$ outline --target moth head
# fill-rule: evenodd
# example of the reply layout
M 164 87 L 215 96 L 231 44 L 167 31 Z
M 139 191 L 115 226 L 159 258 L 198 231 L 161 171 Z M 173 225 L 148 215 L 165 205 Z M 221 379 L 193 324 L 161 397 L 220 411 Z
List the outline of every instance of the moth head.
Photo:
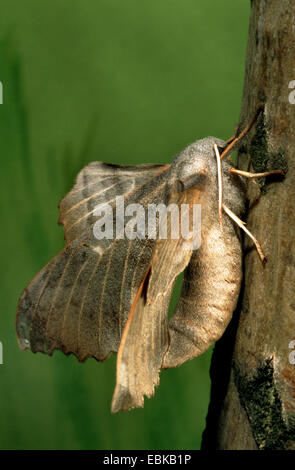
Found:
M 199 187 L 210 182 L 216 181 L 217 169 L 215 152 L 214 151 L 214 143 L 218 146 L 220 152 L 226 147 L 226 143 L 222 140 L 214 137 L 209 137 L 199 140 L 185 148 L 183 151 L 178 154 L 172 164 L 171 170 L 175 179 L 179 181 L 184 190 L 196 187 Z
M 219 198 L 218 173 L 217 156 L 214 147 L 216 145 L 220 155 L 227 146 L 226 142 L 215 137 L 208 137 L 203 139 L 199 140 L 185 148 L 174 160 L 171 166 L 172 181 L 179 192 L 185 191 L 191 189 L 196 189 L 203 190 L 203 194 L 206 194 L 207 206 L 210 206 L 214 215 L 215 213 L 218 220 L 218 214 L 215 208 L 217 207 Z M 246 186 L 242 178 L 237 175 L 230 174 L 230 168 L 234 165 L 225 158 L 220 161 L 223 184 L 223 202 L 238 214 L 240 214 L 244 211 Z

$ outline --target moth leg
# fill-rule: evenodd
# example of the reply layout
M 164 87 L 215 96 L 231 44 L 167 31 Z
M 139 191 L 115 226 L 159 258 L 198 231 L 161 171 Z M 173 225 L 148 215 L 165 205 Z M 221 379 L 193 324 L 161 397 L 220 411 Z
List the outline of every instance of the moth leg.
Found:
M 234 132 L 234 133 L 230 138 L 226 140 L 226 144 L 229 145 L 237 136 L 239 128 L 239 125 L 236 125 Z
M 266 258 L 258 241 L 249 230 L 245 227 L 245 223 L 238 218 L 232 211 L 223 204 L 223 209 L 234 222 L 251 238 L 254 243 L 260 258 L 263 264 L 266 262 Z M 237 169 L 233 167 L 230 169 L 230 173 L 239 175 L 251 179 L 259 178 L 277 174 L 278 175 L 284 176 L 284 170 L 273 170 L 265 172 L 257 173 L 253 173 Z
M 234 138 L 228 139 L 231 141 L 230 142 L 227 146 L 222 153 L 220 157 L 221 159 L 230 154 L 230 153 L 234 148 L 237 143 L 250 131 L 257 119 L 259 115 L 263 110 L 263 108 L 259 107 L 252 119 L 246 127 Z
M 256 178 L 265 177 L 276 174 L 284 176 L 284 171 L 282 170 L 275 170 L 259 173 L 253 173 L 237 169 L 233 167 L 231 169 L 230 167 L 230 172 L 236 174 L 249 178 Z
M 247 235 L 251 238 L 254 243 L 260 258 L 263 264 L 266 262 L 266 258 L 259 243 L 255 237 L 253 235 L 245 226 L 244 222 L 237 217 L 227 206 L 223 204 L 223 209 L 227 214 Z

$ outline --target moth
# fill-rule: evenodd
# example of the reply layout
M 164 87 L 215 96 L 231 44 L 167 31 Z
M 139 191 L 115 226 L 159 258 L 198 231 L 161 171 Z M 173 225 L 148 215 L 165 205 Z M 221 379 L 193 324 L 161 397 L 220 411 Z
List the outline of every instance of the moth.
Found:
M 72 189 L 61 201 L 59 223 L 63 225 L 66 245 L 33 279 L 25 289 L 20 299 L 16 317 L 16 330 L 20 348 L 52 355 L 56 349 L 68 354 L 73 353 L 81 362 L 91 357 L 103 362 L 113 353 L 117 353 L 116 385 L 112 401 L 112 412 L 143 406 L 144 396 L 151 397 L 159 380 L 160 369 L 175 367 L 201 354 L 222 335 L 230 320 L 237 303 L 242 276 L 242 252 L 239 227 L 246 231 L 255 243 L 260 257 L 265 260 L 260 245 L 240 220 L 245 208 L 245 185 L 243 177 L 262 176 L 239 171 L 225 158 L 237 142 L 253 126 L 253 122 L 239 134 L 226 142 L 210 136 L 192 144 L 179 153 L 171 164 L 157 165 L 120 166 L 99 162 L 90 163 L 79 173 Z M 182 237 L 125 237 L 120 235 L 111 239 L 94 237 L 95 212 L 98 205 L 109 203 L 116 231 L 124 230 L 116 218 L 118 196 L 122 196 L 129 205 L 139 204 L 146 209 L 149 204 L 172 204 L 180 208 L 183 203 L 190 213 L 195 204 L 201 204 L 201 246 L 196 250 L 187 247 L 187 240 Z M 183 270 L 184 276 L 181 294 L 174 313 L 168 323 L 168 307 L 175 280 Z

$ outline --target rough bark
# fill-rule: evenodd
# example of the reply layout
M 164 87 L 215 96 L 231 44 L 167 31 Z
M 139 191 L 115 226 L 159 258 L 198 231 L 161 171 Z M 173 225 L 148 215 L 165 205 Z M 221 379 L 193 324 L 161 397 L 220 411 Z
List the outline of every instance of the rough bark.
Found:
M 249 206 L 247 225 L 262 244 L 268 260 L 264 269 L 250 241 L 245 240 L 244 281 L 239 304 L 232 323 L 225 335 L 216 345 L 211 366 L 212 389 L 206 429 L 203 438 L 203 449 L 295 449 L 295 365 L 292 360 L 291 340 L 295 340 L 295 187 L 295 105 L 290 82 L 295 79 L 295 0 L 252 0 L 244 89 L 240 121 L 242 125 L 249 122 L 259 106 L 263 104 L 264 110 L 254 128 L 239 151 L 240 168 L 248 166 L 257 172 L 280 168 L 287 169 L 285 181 L 263 180 L 258 183 L 248 182 Z

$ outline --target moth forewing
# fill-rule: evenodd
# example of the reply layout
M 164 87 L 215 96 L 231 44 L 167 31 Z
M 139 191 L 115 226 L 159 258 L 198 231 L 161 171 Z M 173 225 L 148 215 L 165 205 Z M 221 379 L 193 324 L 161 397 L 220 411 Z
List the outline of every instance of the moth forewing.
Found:
M 154 392 L 154 387 L 159 383 L 159 373 L 162 366 L 164 355 L 169 345 L 168 326 L 168 310 L 171 295 L 176 278 L 188 264 L 192 251 L 182 247 L 188 242 L 180 236 L 176 239 L 171 238 L 171 224 L 170 222 L 167 239 L 157 239 L 155 244 L 150 264 L 133 302 L 123 333 L 117 360 L 117 381 L 112 403 L 112 412 L 131 408 L 143 406 L 143 398 L 145 394 L 149 398 Z M 184 191 L 183 193 L 173 194 L 170 200 L 176 202 L 179 207 L 185 204 L 188 211 L 192 208 L 192 197 L 190 191 Z M 197 204 L 199 192 L 194 190 L 194 200 Z M 177 224 L 181 222 L 179 217 Z

